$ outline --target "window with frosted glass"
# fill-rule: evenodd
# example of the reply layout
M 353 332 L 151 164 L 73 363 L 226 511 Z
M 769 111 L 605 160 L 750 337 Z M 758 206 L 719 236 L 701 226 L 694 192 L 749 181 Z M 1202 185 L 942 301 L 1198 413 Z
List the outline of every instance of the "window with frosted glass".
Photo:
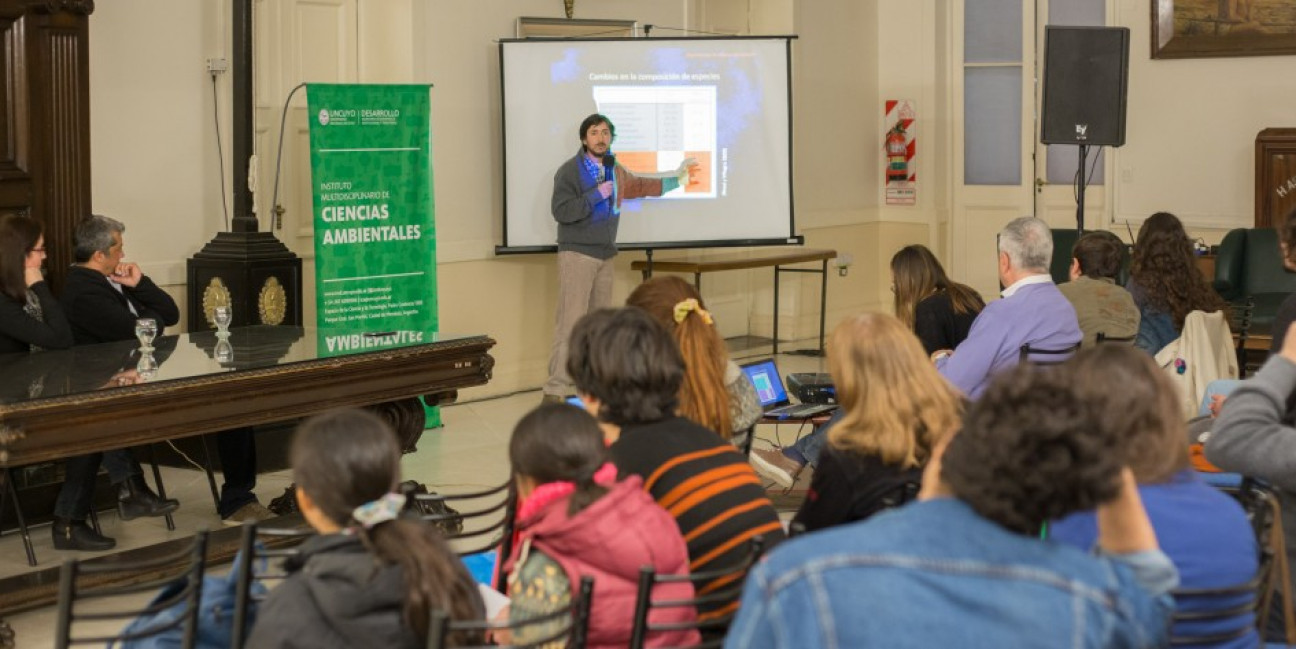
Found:
M 964 80 L 965 114 L 964 185 L 1017 185 L 1021 184 L 1022 108 L 1022 70 L 1020 66 L 970 67 L 965 69 Z

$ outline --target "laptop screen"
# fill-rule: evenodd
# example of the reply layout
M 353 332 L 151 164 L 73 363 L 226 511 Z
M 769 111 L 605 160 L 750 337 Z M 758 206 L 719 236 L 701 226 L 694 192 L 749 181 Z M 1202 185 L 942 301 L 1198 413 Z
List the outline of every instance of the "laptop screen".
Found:
M 744 372 L 755 388 L 761 404 L 765 408 L 788 403 L 788 398 L 773 358 L 741 366 Z

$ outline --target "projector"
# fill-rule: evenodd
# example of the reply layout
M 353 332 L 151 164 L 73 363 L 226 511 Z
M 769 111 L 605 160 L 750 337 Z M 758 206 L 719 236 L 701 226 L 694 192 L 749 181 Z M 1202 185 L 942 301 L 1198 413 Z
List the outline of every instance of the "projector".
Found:
M 787 376 L 787 384 L 792 394 L 803 404 L 837 404 L 835 388 L 831 375 L 826 373 L 794 373 Z

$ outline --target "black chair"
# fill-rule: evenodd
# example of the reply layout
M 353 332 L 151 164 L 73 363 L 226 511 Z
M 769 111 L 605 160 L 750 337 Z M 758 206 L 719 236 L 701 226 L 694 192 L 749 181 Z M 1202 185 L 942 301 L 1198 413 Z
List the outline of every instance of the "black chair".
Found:
M 443 531 L 457 553 L 461 556 L 476 554 L 499 548 L 502 557 L 506 557 L 511 550 L 511 540 L 515 518 L 516 498 L 513 488 L 513 481 L 509 479 L 499 486 L 479 491 L 447 494 L 441 493 L 413 493 L 406 489 L 407 507 L 415 511 L 421 519 L 435 525 Z M 471 505 L 467 511 L 456 511 L 450 504 Z M 486 539 L 469 544 L 463 541 L 481 537 Z M 475 501 L 488 501 L 481 504 Z
M 427 649 L 442 649 L 448 646 L 448 638 L 455 633 L 482 635 L 488 632 L 507 631 L 514 637 L 537 634 L 542 637 L 531 638 L 524 644 L 507 645 L 522 648 L 537 648 L 566 641 L 564 646 L 570 649 L 582 649 L 586 648 L 594 581 L 593 577 L 583 575 L 579 584 L 578 594 L 568 606 L 552 612 L 522 620 L 510 621 L 506 623 L 483 621 L 451 621 L 447 612 L 438 609 L 431 611 L 426 645 Z M 496 647 L 496 645 L 473 645 L 469 647 L 456 644 L 462 649 L 483 649 Z M 547 628 L 557 623 L 555 630 Z
M 1240 638 L 1254 631 L 1263 633 L 1272 601 L 1270 595 L 1274 586 L 1275 538 L 1278 522 L 1277 495 L 1272 489 L 1251 479 L 1244 479 L 1238 487 L 1222 487 L 1221 490 L 1237 499 L 1248 516 L 1257 539 L 1258 557 L 1258 569 L 1256 575 L 1245 583 L 1227 587 L 1196 589 L 1177 588 L 1171 593 L 1177 603 L 1173 617 L 1176 627 L 1170 638 L 1170 646 L 1221 645 Z M 1222 608 L 1204 609 L 1196 601 L 1234 602 Z M 1195 625 L 1212 631 L 1192 632 Z
M 1080 341 L 1072 345 L 1062 348 L 1047 349 L 1033 346 L 1028 343 L 1021 345 L 1019 353 L 1019 362 L 1023 363 L 1028 362 L 1039 365 L 1057 364 L 1066 361 L 1080 348 Z M 1047 359 L 1033 358 L 1037 356 L 1047 356 Z
M 254 593 L 254 584 L 269 581 L 281 581 L 290 575 L 282 567 L 282 561 L 299 554 L 299 545 L 315 533 L 311 528 L 282 529 L 258 528 L 257 523 L 245 523 L 242 527 L 240 546 L 240 562 L 235 566 L 236 576 L 234 616 L 230 649 L 242 649 L 250 631 L 249 615 L 252 605 L 265 599 L 264 593 Z
M 1255 300 L 1248 295 L 1243 300 L 1229 304 L 1229 327 L 1235 338 L 1235 347 L 1239 372 L 1239 379 L 1245 378 L 1247 374 L 1251 351 L 1259 351 L 1258 359 L 1254 366 L 1258 368 L 1259 363 L 1262 363 L 1267 354 L 1267 350 L 1254 350 L 1248 349 L 1248 341 L 1250 337 L 1255 307 Z
M 192 649 L 196 640 L 200 598 L 206 558 L 207 531 L 199 531 L 189 545 L 178 552 L 137 562 L 83 561 L 75 559 L 65 561 L 60 573 L 58 613 L 55 643 L 56 649 L 63 649 L 75 644 L 108 644 L 152 637 L 183 626 L 183 648 Z M 168 597 L 138 608 L 99 610 L 78 613 L 79 604 L 87 600 L 102 600 L 133 594 L 155 591 L 175 581 L 175 567 L 183 566 L 183 587 L 170 593 Z M 144 615 L 151 615 L 182 604 L 184 613 L 168 621 L 160 621 L 152 626 L 128 633 L 123 631 L 113 635 L 73 634 L 78 623 L 117 621 L 122 624 Z M 143 579 L 123 586 L 83 584 L 83 581 L 99 582 L 129 580 L 133 574 Z M 165 574 L 160 578 L 152 575 Z
M 7 467 L 3 472 L 3 481 L 0 485 L 0 531 L 2 534 L 5 511 L 8 505 L 12 504 L 29 566 L 36 567 L 38 563 L 28 527 L 17 492 L 16 469 Z M 166 499 L 166 491 L 153 446 L 149 445 L 149 458 L 159 498 Z M 94 506 L 89 511 L 89 522 L 96 532 L 102 533 Z M 166 527 L 170 531 L 174 531 L 175 527 L 172 514 L 164 514 Z
M 764 548 L 764 538 L 759 536 L 752 539 L 749 552 L 742 562 L 732 567 L 683 575 L 658 575 L 651 566 L 641 567 L 630 645 L 631 649 L 642 649 L 649 633 L 656 632 L 695 629 L 704 635 L 702 642 L 692 646 L 700 648 L 721 647 L 726 633 L 737 612 L 736 606 L 725 614 L 685 623 L 650 624 L 647 619 L 652 609 L 689 607 L 695 609 L 700 606 L 735 602 L 741 594 L 746 573 L 758 560 Z M 652 590 L 657 584 L 691 582 L 696 589 L 698 585 L 726 578 L 731 581 L 711 592 L 685 599 L 661 600 L 654 601 L 651 597 Z
M 1096 344 L 1111 343 L 1133 344 L 1136 339 L 1136 335 L 1133 335 L 1125 337 L 1108 336 L 1105 332 L 1097 332 L 1096 337 Z

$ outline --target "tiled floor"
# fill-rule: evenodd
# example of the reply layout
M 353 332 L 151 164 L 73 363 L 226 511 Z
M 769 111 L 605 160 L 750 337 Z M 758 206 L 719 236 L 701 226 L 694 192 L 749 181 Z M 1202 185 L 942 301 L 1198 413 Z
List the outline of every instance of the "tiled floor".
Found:
M 449 491 L 498 485 L 508 477 L 507 444 L 514 423 L 540 402 L 538 391 L 450 406 L 443 409 L 443 428 L 424 433 L 417 452 L 403 458 L 404 478 L 419 480 L 435 491 L 439 487 Z M 100 516 L 104 533 L 117 539 L 119 549 L 141 547 L 187 534 L 204 527 L 214 529 L 220 526 L 204 474 L 196 470 L 163 468 L 168 495 L 180 499 L 182 506 L 175 516 L 177 531 L 167 532 L 162 519 L 140 519 L 121 523 L 113 513 Z M 47 607 L 6 617 L 16 632 L 20 648 L 52 647 L 56 616 L 54 607 Z M 0 538 L 0 578 L 32 571 L 27 565 L 19 536 L 12 533 Z M 33 538 L 41 568 L 52 566 L 78 553 L 53 550 L 48 524 L 33 529 Z M 779 442 L 787 445 L 809 429 L 793 425 L 759 425 L 757 445 Z M 826 371 L 826 361 L 817 357 L 778 355 L 778 362 L 781 373 Z M 287 470 L 259 475 L 257 491 L 263 502 L 282 493 L 291 480 Z M 767 355 L 768 348 L 735 352 L 736 361 Z M 116 631 L 116 623 L 103 631 Z M 807 480 L 808 471 L 803 473 L 802 481 Z M 96 556 L 92 553 L 79 553 L 83 556 Z M 140 604 L 148 598 L 140 595 Z

